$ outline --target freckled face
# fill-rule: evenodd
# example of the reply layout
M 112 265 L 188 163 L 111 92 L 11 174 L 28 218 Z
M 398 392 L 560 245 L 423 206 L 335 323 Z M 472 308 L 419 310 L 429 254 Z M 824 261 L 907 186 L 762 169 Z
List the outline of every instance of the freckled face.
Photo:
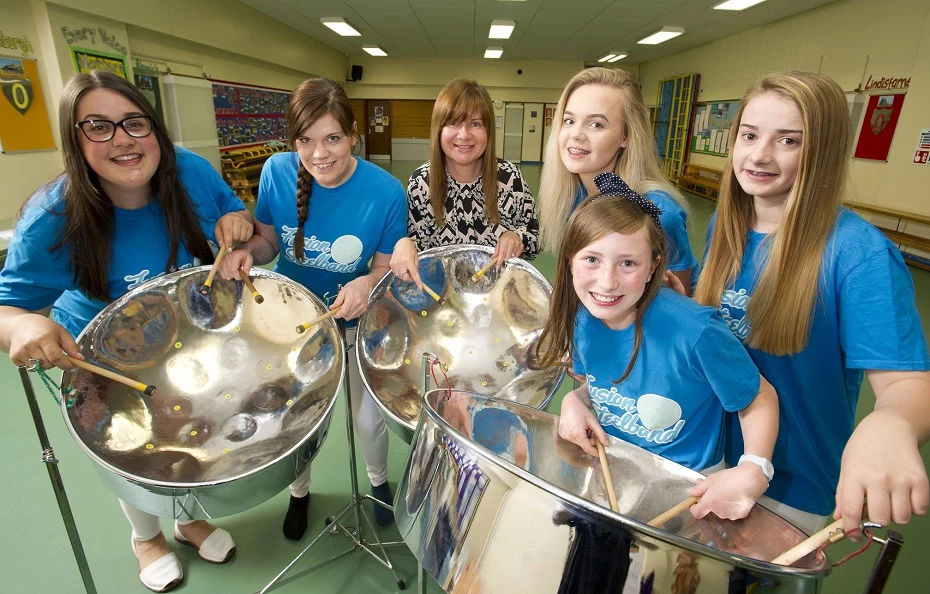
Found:
M 643 227 L 633 233 L 626 235 L 612 233 L 597 240 L 576 253 L 571 262 L 573 287 L 580 301 L 593 316 L 601 320 L 611 329 L 622 329 L 630 325 L 635 319 L 636 305 L 644 293 L 658 262 L 652 259 L 647 229 Z

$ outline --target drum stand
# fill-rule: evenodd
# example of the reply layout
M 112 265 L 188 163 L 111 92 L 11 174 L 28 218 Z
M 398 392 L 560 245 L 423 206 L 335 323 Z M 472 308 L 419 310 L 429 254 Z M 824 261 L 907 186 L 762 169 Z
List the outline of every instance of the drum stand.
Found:
M 21 380 L 42 450 L 42 461 L 46 466 L 52 486 L 78 568 L 87 594 L 96 594 L 96 589 L 78 532 L 74 518 L 57 465 L 59 461 L 55 458 L 53 449 L 49 442 L 48 437 L 28 371 L 26 365 L 18 365 Z
M 341 534 L 351 541 L 352 546 L 327 560 L 305 569 L 288 580 L 292 580 L 318 569 L 359 549 L 368 554 L 393 573 L 398 588 L 402 590 L 406 589 L 406 584 L 398 575 L 385 549 L 386 547 L 405 546 L 403 541 L 382 542 L 378 536 L 368 512 L 361 506 L 366 499 L 393 511 L 392 506 L 383 503 L 370 495 L 359 493 L 351 400 L 352 396 L 349 378 L 349 363 L 348 348 L 345 348 L 343 383 L 345 392 L 346 426 L 348 439 L 351 500 L 335 514 L 325 519 L 326 527 L 270 582 L 258 594 L 264 594 L 273 589 L 286 573 L 308 552 L 320 542 L 325 535 Z M 346 527 L 339 521 L 349 512 L 354 514 L 355 527 Z M 372 535 L 370 539 L 364 537 L 362 533 L 362 519 L 367 527 L 367 531 Z M 339 327 L 345 345 L 345 328 L 343 320 L 339 320 Z

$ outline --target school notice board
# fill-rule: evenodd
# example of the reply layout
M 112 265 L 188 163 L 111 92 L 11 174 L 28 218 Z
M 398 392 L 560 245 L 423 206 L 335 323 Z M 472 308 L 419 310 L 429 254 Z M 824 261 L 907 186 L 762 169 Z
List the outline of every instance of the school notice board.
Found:
M 290 91 L 236 84 L 224 81 L 212 81 L 213 96 L 219 144 L 221 148 L 263 143 L 274 140 L 285 140 L 287 136 L 285 122 L 285 112 L 290 95 Z
M 701 103 L 696 104 L 691 141 L 691 152 L 726 157 L 728 153 L 728 145 L 730 132 L 739 104 L 738 100 L 717 102 Z

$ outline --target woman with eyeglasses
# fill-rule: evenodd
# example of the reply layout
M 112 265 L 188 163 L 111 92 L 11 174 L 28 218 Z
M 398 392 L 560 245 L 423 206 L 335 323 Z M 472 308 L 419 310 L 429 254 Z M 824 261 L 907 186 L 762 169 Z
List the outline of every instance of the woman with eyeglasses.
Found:
M 43 367 L 73 368 L 67 357 L 82 358 L 74 338 L 109 303 L 149 279 L 174 270 L 213 262 L 215 248 L 249 240 L 253 231 L 251 215 L 205 159 L 185 149 L 173 147 L 164 123 L 140 91 L 121 77 L 96 71 L 73 77 L 65 87 L 58 112 L 65 172 L 38 190 L 24 206 L 0 278 L 0 346 L 18 366 L 37 359 Z M 180 583 L 184 573 L 162 532 L 159 518 L 119 501 L 132 527 L 131 546 L 139 561 L 141 582 L 152 591 L 165 592 Z M 174 535 L 178 542 L 194 546 L 203 560 L 225 564 L 236 551 L 230 534 L 203 521 L 175 522 Z

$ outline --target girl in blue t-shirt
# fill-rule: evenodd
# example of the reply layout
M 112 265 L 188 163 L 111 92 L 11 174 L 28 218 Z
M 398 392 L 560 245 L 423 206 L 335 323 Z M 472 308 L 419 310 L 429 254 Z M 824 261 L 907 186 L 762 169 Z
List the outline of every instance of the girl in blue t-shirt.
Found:
M 608 433 L 698 471 L 716 472 L 690 490 L 692 495 L 703 498 L 691 511 L 698 518 L 712 512 L 722 518 L 737 519 L 747 515 L 772 478 L 769 460 L 778 430 L 778 403 L 774 389 L 761 375 L 716 312 L 662 286 L 666 238 L 660 227 L 658 207 L 631 190 L 616 174 L 604 173 L 594 179 L 603 195 L 586 200 L 571 216 L 560 251 L 549 317 L 539 340 L 542 365 L 551 364 L 567 352 L 571 357 L 575 374 L 585 377 L 585 384 L 566 395 L 562 403 L 559 435 L 597 456 L 595 439 L 606 445 Z M 722 470 L 724 417 L 726 411 L 738 413 L 749 454 L 734 468 Z
M 248 240 L 253 231 L 251 216 L 207 161 L 189 151 L 174 147 L 160 117 L 139 90 L 117 75 L 98 71 L 74 76 L 63 89 L 59 115 L 64 173 L 41 189 L 29 200 L 17 225 L 0 278 L 0 346 L 18 366 L 37 358 L 46 367 L 73 368 L 66 356 L 83 358 L 73 338 L 109 303 L 144 281 L 169 271 L 214 261 L 213 247 Z M 183 569 L 162 533 L 159 518 L 122 501 L 121 506 L 132 527 L 131 546 L 139 560 L 140 580 L 151 590 L 164 593 L 182 581 Z M 196 546 L 202 559 L 225 564 L 236 551 L 230 534 L 203 521 L 175 522 L 175 540 Z
M 352 155 L 359 138 L 351 105 L 341 85 L 327 78 L 315 78 L 302 82 L 291 96 L 285 115 L 290 144 L 297 151 L 274 154 L 265 164 L 260 177 L 258 202 L 255 212 L 257 234 L 223 259 L 220 273 L 226 278 L 236 278 L 238 269 L 248 270 L 253 264 L 262 265 L 278 257 L 274 270 L 304 285 L 320 297 L 336 296 L 330 308 L 339 310 L 334 317 L 344 319 L 351 325 L 366 310 L 368 297 L 377 282 L 387 272 L 394 244 L 406 234 L 406 199 L 401 183 L 385 170 Z M 353 414 L 374 498 L 389 505 L 393 501 L 387 481 L 388 436 L 382 415 L 362 382 L 356 357 L 350 357 L 349 372 Z M 282 529 L 287 539 L 301 539 L 307 526 L 310 475 L 309 467 L 290 487 L 291 498 Z M 390 510 L 375 504 L 375 520 L 384 526 L 394 520 Z M 349 332 L 346 337 L 349 348 L 354 344 L 355 332 Z
M 660 222 L 667 236 L 668 259 L 664 266 L 682 282 L 688 296 L 697 277 L 698 263 L 692 253 L 687 233 L 688 203 L 666 179 L 657 156 L 655 142 L 647 110 L 636 78 L 626 71 L 595 67 L 582 70 L 568 82 L 558 102 L 545 154 L 545 163 L 541 172 L 539 197 L 540 225 L 544 247 L 554 253 L 558 252 L 567 220 L 571 213 L 586 197 L 597 193 L 593 178 L 601 172 L 611 172 L 620 176 L 636 191 L 657 205 L 662 212 Z
M 847 180 L 847 158 L 851 133 L 846 97 L 838 84 L 819 73 L 792 72 L 761 77 L 742 99 L 731 134 L 730 149 L 696 299 L 718 309 L 760 369 L 775 385 L 780 398 L 781 429 L 774 453 L 775 478 L 762 502 L 809 532 L 817 529 L 831 512 L 849 531 L 858 525 L 867 498 L 869 519 L 879 523 L 907 523 L 912 513 L 925 514 L 930 496 L 927 473 L 917 448 L 930 437 L 930 359 L 917 311 L 912 281 L 899 251 L 877 229 L 842 206 Z M 876 394 L 876 408 L 855 428 L 855 415 L 863 373 Z M 726 447 L 729 462 L 744 452 L 743 442 L 735 431 Z

